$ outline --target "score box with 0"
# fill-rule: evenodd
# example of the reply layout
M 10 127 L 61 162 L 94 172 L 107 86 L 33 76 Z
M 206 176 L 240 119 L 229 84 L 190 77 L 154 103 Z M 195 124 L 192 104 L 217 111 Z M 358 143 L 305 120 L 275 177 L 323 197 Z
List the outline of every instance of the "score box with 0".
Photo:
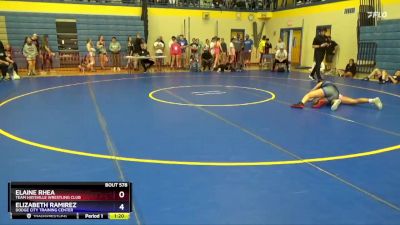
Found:
M 89 213 L 125 213 L 132 212 L 131 195 L 133 185 L 129 182 L 9 182 L 9 206 L 8 208 L 10 213 L 41 213 L 46 214 Z

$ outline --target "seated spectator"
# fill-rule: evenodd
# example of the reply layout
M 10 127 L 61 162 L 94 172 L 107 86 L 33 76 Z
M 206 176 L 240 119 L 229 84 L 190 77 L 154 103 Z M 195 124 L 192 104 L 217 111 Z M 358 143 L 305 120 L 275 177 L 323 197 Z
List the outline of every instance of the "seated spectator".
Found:
M 6 55 L 6 51 L 2 42 L 0 40 L 0 68 L 2 75 L 2 79 L 0 80 L 4 80 L 6 77 L 7 73 L 8 73 L 10 77 L 14 74 L 13 66 L 9 59 L 8 59 Z
M 7 44 L 3 47 L 5 47 L 6 55 L 6 56 L 9 60 L 9 61 L 12 65 L 14 70 L 14 74 L 13 77 L 18 78 L 19 78 L 18 73 L 18 67 L 17 63 L 13 60 L 13 54 L 11 46 L 8 44 Z
M 354 59 L 350 59 L 348 64 L 346 66 L 345 70 L 343 70 L 339 69 L 338 72 L 340 77 L 344 76 L 345 77 L 354 77 L 356 73 L 356 64 L 354 63 Z
M 27 43 L 24 46 L 23 51 L 23 55 L 25 56 L 28 63 L 28 76 L 36 75 L 35 64 L 36 66 L 36 60 L 38 53 L 36 46 L 32 43 L 32 39 L 28 37 L 27 39 Z
M 155 62 L 149 58 L 145 58 L 140 60 L 142 66 L 144 70 L 144 73 L 147 73 L 147 70 L 152 66 L 153 66 Z M 146 57 L 150 57 L 150 53 L 147 50 L 146 44 L 144 43 L 142 43 L 141 46 L 141 50 L 139 52 L 139 56 Z
M 193 42 L 189 45 L 191 56 L 191 57 L 194 56 L 197 60 L 198 58 L 199 44 L 196 39 L 197 38 L 193 38 L 192 41 Z
M 202 70 L 200 70 L 198 58 L 194 55 L 191 55 L 190 60 L 190 72 L 199 72 Z
M 86 47 L 87 49 L 87 55 L 86 55 L 89 59 L 90 69 L 91 67 L 91 72 L 95 72 L 94 65 L 95 67 L 95 61 L 96 49 L 94 48 L 92 40 L 89 38 L 87 41 Z
M 394 75 L 392 76 L 388 74 L 387 79 L 388 82 L 391 83 L 396 84 L 400 84 L 400 71 L 396 71 Z M 383 78 L 384 79 L 387 77 Z
M 203 70 L 204 72 L 207 66 L 208 70 L 211 70 L 212 62 L 212 58 L 213 58 L 209 50 L 210 49 L 204 49 L 204 50 L 201 57 L 202 59 L 202 64 Z
M 277 52 L 276 51 L 275 58 L 272 69 L 270 70 L 273 72 L 277 63 L 282 64 L 286 64 L 287 71 L 290 72 L 290 69 L 289 64 L 287 51 L 283 48 L 281 46 Z
M 383 76 L 387 77 L 388 75 L 386 70 L 382 70 L 378 68 L 374 69 L 366 78 L 362 79 L 368 81 L 372 78 L 380 79 Z
M 79 66 L 78 67 L 80 71 L 84 73 L 87 70 L 93 71 L 93 63 L 92 65 L 90 61 L 90 57 L 89 55 L 85 55 L 82 59 Z
M 391 83 L 395 84 L 399 84 L 400 82 L 400 71 L 396 71 L 394 75 L 393 76 L 388 73 L 388 72 L 384 70 L 382 73 L 382 74 L 378 79 L 380 84 Z

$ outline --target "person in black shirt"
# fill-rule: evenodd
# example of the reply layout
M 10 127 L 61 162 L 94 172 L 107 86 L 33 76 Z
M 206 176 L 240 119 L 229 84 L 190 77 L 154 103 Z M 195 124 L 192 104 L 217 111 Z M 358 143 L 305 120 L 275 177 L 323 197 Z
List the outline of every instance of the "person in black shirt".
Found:
M 209 71 L 211 68 L 212 60 L 212 56 L 208 49 L 204 49 L 203 54 L 202 52 L 201 58 L 202 60 L 201 61 L 203 69 L 204 72 L 207 66 Z
M 354 63 L 354 59 L 350 59 L 348 64 L 346 65 L 346 69 L 344 70 L 338 70 L 339 76 L 350 77 L 354 77 L 354 76 L 356 73 L 356 64 Z
M 332 67 L 333 59 L 335 55 L 338 44 L 333 40 L 332 40 L 330 36 L 326 36 L 328 43 L 329 44 L 326 49 L 326 55 L 325 59 L 326 65 L 326 71 L 331 71 Z
M 147 73 L 147 71 L 150 67 L 154 65 L 155 62 L 152 60 L 148 58 L 143 58 L 145 59 L 140 59 L 141 64 L 144 70 L 144 73 Z M 142 42 L 140 50 L 138 54 L 143 57 L 149 57 L 150 55 L 148 51 L 147 52 L 146 44 Z
M 272 45 L 268 37 L 266 40 L 264 55 L 265 53 L 266 55 L 270 54 L 270 49 L 272 49 Z
M 0 69 L 2 76 L 1 80 L 4 80 L 6 76 L 7 73 L 9 73 L 10 78 L 13 76 L 14 72 L 13 61 L 7 56 L 5 48 L 1 40 L 0 42 Z
M 312 46 L 314 49 L 314 59 L 316 64 L 315 64 L 314 68 L 309 76 L 310 80 L 315 80 L 314 74 L 317 74 L 317 78 L 320 82 L 322 79 L 320 74 L 320 70 L 321 64 L 324 59 L 326 51 L 326 47 L 330 44 L 328 44 L 325 36 L 326 29 L 322 29 L 319 31 L 319 35 L 318 35 L 314 38 Z

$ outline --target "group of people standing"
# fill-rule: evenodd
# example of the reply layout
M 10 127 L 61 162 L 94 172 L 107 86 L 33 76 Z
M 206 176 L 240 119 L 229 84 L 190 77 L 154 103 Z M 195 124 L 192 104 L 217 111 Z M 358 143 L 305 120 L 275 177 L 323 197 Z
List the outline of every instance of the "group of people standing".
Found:
M 171 69 L 177 69 L 188 68 L 192 71 L 200 71 L 201 66 L 204 72 L 206 69 L 216 71 L 222 71 L 229 69 L 232 71 L 240 70 L 247 66 L 250 62 L 251 53 L 253 45 L 253 42 L 247 34 L 243 40 L 239 34 L 231 39 L 230 43 L 225 42 L 225 39 L 220 37 L 215 36 L 210 39 L 206 39 L 204 43 L 197 38 L 192 39 L 190 44 L 182 34 L 178 36 L 172 36 L 169 43 L 170 53 L 170 60 L 169 62 Z
M 27 62 L 28 76 L 37 75 L 37 70 L 49 72 L 53 67 L 53 58 L 55 54 L 52 50 L 49 43 L 49 39 L 48 35 L 43 35 L 43 37 L 40 41 L 37 34 L 33 34 L 30 38 L 29 36 L 25 38 L 22 52 Z

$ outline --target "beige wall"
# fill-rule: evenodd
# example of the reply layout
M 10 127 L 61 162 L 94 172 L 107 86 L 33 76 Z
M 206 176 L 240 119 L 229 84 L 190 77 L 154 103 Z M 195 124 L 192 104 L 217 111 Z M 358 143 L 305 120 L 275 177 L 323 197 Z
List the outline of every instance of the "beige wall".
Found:
M 383 7 L 383 11 L 386 11 L 387 13 L 387 17 L 384 19 L 400 19 L 400 0 L 382 0 Z
M 225 42 L 229 43 L 231 29 L 244 29 L 246 33 L 248 33 L 253 40 L 253 29 L 253 21 L 257 22 L 259 31 L 261 28 L 262 21 L 257 19 L 257 14 L 241 12 L 241 13 L 232 12 L 216 11 L 187 10 L 171 9 L 165 9 L 149 8 L 149 32 L 148 45 L 152 44 L 160 35 L 163 36 L 165 42 L 168 43 L 172 35 L 184 34 L 188 38 L 199 38 L 204 43 L 206 39 L 209 39 L 216 35 L 225 39 Z M 207 11 L 210 15 L 210 19 L 206 20 L 203 19 L 203 13 Z M 251 22 L 248 17 L 251 14 L 255 17 Z M 154 50 L 149 47 L 150 52 Z M 186 27 L 186 34 L 185 31 L 184 24 Z M 190 21 L 190 30 L 189 27 L 189 19 Z M 265 26 L 264 28 L 264 34 L 265 32 Z
M 337 67 L 344 67 L 347 63 L 349 58 L 356 58 L 357 50 L 357 39 L 356 35 L 357 19 L 357 12 L 353 14 L 344 15 L 344 8 L 354 7 L 358 8 L 359 0 L 349 1 L 323 5 L 315 7 L 310 7 L 274 12 L 271 19 L 264 20 L 258 19 L 261 14 L 254 14 L 254 19 L 258 24 L 258 29 L 260 29 L 262 23 L 267 22 L 263 34 L 267 34 L 274 46 L 278 39 L 281 28 L 303 27 L 302 51 L 301 53 L 303 66 L 310 66 L 313 61 L 313 50 L 311 46 L 315 33 L 316 26 L 321 25 L 332 25 L 332 38 L 341 46 L 338 55 Z M 197 37 L 203 41 L 207 38 L 217 35 L 217 20 L 218 22 L 218 36 L 223 37 L 227 42 L 230 38 L 230 29 L 244 29 L 252 36 L 253 32 L 252 23 L 248 18 L 250 13 L 240 13 L 239 18 L 236 12 L 207 11 L 193 10 L 163 9 L 157 9 L 151 8 L 149 11 L 149 44 L 153 43 L 158 36 L 162 35 L 167 43 L 172 35 L 176 35 L 184 32 L 184 19 L 187 26 L 190 16 L 190 38 Z M 210 20 L 203 20 L 202 17 L 203 12 L 210 12 Z M 252 62 L 256 62 L 258 58 L 253 50 Z M 186 36 L 188 36 L 188 29 L 186 28 Z
M 310 10 L 304 14 L 297 10 L 291 10 L 274 13 L 274 17 L 267 22 L 267 35 L 273 44 L 277 42 L 279 37 L 281 28 L 302 28 L 303 30 L 301 58 L 302 66 L 311 66 L 313 62 L 313 55 L 314 51 L 312 48 L 312 43 L 316 33 L 316 27 L 322 25 L 331 25 L 332 29 L 331 35 L 333 40 L 335 40 L 339 45 L 339 50 L 337 54 L 337 60 L 336 64 L 338 68 L 345 67 L 349 58 L 356 58 L 357 52 L 357 13 L 344 15 L 344 9 L 353 6 L 348 3 L 333 7 L 336 10 L 330 11 L 324 10 L 318 11 L 314 10 Z

